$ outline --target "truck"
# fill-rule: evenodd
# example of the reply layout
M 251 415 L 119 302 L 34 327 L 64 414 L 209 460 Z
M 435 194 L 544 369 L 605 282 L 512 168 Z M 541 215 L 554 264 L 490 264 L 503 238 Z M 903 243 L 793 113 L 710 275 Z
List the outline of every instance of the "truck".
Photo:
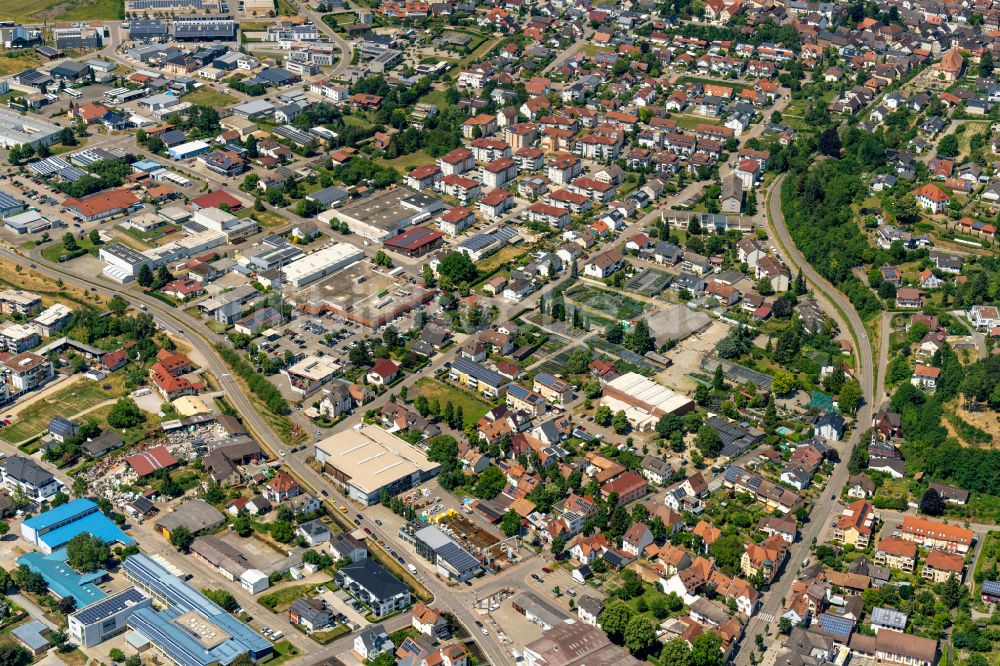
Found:
M 406 564 L 407 568 L 412 574 L 416 575 L 417 571 L 417 568 L 412 564 Z

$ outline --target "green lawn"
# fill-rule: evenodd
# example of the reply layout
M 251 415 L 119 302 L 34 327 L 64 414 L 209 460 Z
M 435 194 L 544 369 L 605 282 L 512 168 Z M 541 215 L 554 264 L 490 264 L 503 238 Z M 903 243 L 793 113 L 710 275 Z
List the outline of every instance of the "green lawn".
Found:
M 429 401 L 436 398 L 443 407 L 447 402 L 451 402 L 454 407 L 461 406 L 463 411 L 464 426 L 468 426 L 476 423 L 493 406 L 477 398 L 471 394 L 435 379 L 423 378 L 416 383 L 415 387 L 420 395 L 424 395 Z
M 50 262 L 58 262 L 61 256 L 68 254 L 60 239 L 50 244 L 46 248 L 42 250 L 42 256 Z M 96 250 L 96 247 L 90 241 L 89 236 L 86 235 L 82 238 L 77 238 L 77 243 L 80 248 L 89 251 Z
M 300 654 L 298 649 L 287 640 L 283 640 L 274 644 L 274 658 L 267 662 L 270 666 L 278 666 L 295 658 Z
M 717 125 L 721 124 L 721 119 L 691 114 L 673 114 L 670 119 L 676 120 L 679 126 L 683 129 L 693 129 L 699 125 L 705 124 L 710 125 Z
M 41 58 L 32 50 L 26 50 L 22 51 L 9 51 L 0 56 L 0 76 L 5 76 L 17 73 L 37 66 L 41 64 Z M 0 16 L 4 10 L 0 8 Z
M 289 220 L 280 214 L 269 210 L 261 211 L 255 211 L 251 208 L 243 208 L 234 215 L 241 218 L 250 218 L 251 216 L 259 222 L 262 227 L 269 228 L 278 227 L 288 224 Z
M 467 56 L 460 61 L 455 68 L 460 71 L 467 66 L 480 60 L 502 40 L 498 37 L 493 37 L 482 42 Z
M 258 602 L 265 607 L 276 613 L 287 609 L 294 600 L 305 596 L 311 592 L 317 586 L 311 585 L 293 585 L 259 597 Z
M 124 15 L 124 4 L 122 0 L 11 0 L 0 5 L 0 18 L 28 22 L 36 22 L 44 18 L 50 20 L 116 20 Z
M 423 150 L 420 150 L 391 160 L 385 159 L 381 159 L 375 160 L 381 165 L 395 168 L 405 174 L 415 167 L 434 163 L 434 159 Z
M 346 115 L 341 118 L 345 124 L 350 125 L 364 129 L 371 129 L 374 125 L 365 118 L 355 115 Z
M 197 105 L 210 106 L 216 108 L 221 108 L 230 106 L 234 104 L 238 101 L 235 97 L 218 91 L 206 85 L 190 93 L 184 97 L 184 100 Z
M 43 400 L 39 400 L 18 413 L 17 417 L 10 426 L 0 429 L 0 438 L 11 443 L 19 442 L 38 434 L 46 428 L 53 417 L 58 416 L 71 417 L 104 401 L 124 395 L 120 381 L 113 374 L 98 384 L 87 380 L 79 381 L 55 393 Z M 112 386 L 109 390 L 103 389 L 105 385 Z
M 445 92 L 440 90 L 433 90 L 418 100 L 423 103 L 434 104 L 443 112 L 448 107 Z

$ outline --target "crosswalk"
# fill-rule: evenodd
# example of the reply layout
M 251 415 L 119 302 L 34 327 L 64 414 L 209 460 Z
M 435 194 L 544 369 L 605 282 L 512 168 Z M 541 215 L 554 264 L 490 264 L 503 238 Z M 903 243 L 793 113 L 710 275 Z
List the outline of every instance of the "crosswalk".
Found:
M 772 622 L 775 618 L 775 614 L 768 612 L 762 612 L 758 614 L 758 618 L 762 621 L 767 622 Z

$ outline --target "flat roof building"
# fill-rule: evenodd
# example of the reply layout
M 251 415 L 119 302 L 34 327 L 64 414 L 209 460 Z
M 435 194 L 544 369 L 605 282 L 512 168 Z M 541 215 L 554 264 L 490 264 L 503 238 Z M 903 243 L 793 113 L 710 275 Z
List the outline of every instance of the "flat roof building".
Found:
M 84 532 L 102 539 L 106 543 L 118 543 L 126 546 L 134 544 L 135 540 L 128 536 L 100 511 L 97 504 L 89 499 L 81 498 L 64 504 L 25 521 L 21 525 L 21 535 L 24 540 L 36 546 L 44 553 L 49 554 L 65 545 L 73 538 Z
M 0 147 L 10 148 L 16 145 L 48 146 L 56 142 L 62 128 L 33 117 L 20 115 L 5 108 L 0 108 Z
M 93 647 L 117 635 L 127 631 L 126 620 L 134 611 L 151 606 L 153 600 L 134 587 L 131 587 L 80 609 L 68 616 L 68 633 L 73 642 L 84 647 Z
M 300 258 L 285 266 L 282 270 L 282 274 L 288 285 L 299 288 L 348 266 L 360 260 L 364 255 L 363 251 L 347 243 L 336 243 L 331 246 L 322 249 Z
M 666 414 L 682 415 L 694 409 L 694 401 L 637 373 L 626 373 L 605 384 L 601 403 L 608 406 L 615 412 L 623 410 L 633 428 L 640 431 L 652 429 L 660 417 Z
M 336 480 L 346 488 L 351 498 L 369 505 L 378 502 L 383 487 L 393 495 L 421 484 L 438 473 L 441 465 L 427 460 L 426 455 L 420 450 L 401 439 L 375 426 L 366 426 L 359 429 L 351 429 L 315 443 L 316 458 Z
M 179 505 L 172 511 L 163 515 L 156 520 L 155 526 L 166 538 L 170 538 L 170 532 L 183 525 L 193 533 L 217 527 L 225 522 L 225 518 L 215 507 L 200 499 L 191 499 Z
M 126 557 L 122 568 L 127 579 L 165 608 L 159 612 L 152 607 L 137 608 L 126 620 L 127 626 L 143 635 L 162 655 L 179 666 L 208 666 L 212 664 L 228 665 L 241 655 L 246 654 L 255 662 L 273 653 L 272 644 L 238 618 L 234 617 L 202 594 L 182 581 L 153 559 L 141 553 Z
M 406 188 L 396 188 L 381 191 L 348 204 L 340 208 L 321 213 L 319 217 L 321 221 L 328 222 L 332 219 L 337 219 L 347 224 L 351 231 L 367 239 L 382 242 L 400 233 L 407 227 L 427 220 L 444 208 L 443 202 L 438 198 L 422 193 L 414 192 Z

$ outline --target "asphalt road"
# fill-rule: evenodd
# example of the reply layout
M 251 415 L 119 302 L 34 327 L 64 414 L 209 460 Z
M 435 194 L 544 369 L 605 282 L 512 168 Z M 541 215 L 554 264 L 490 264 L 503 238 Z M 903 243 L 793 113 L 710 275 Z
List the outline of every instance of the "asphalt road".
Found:
M 767 203 L 768 208 L 767 227 L 770 239 L 786 263 L 792 270 L 801 271 L 824 310 L 836 320 L 842 332 L 853 338 L 857 362 L 856 375 L 862 387 L 864 402 L 857 415 L 856 426 L 847 441 L 836 445 L 842 461 L 835 467 L 826 487 L 826 492 L 835 497 L 848 478 L 847 462 L 854 447 L 872 419 L 874 396 L 874 362 L 870 343 L 861 319 L 847 298 L 809 264 L 796 247 L 787 228 L 781 209 L 781 190 L 785 175 L 780 175 L 768 192 Z M 761 608 L 747 625 L 745 635 L 733 660 L 737 666 L 747 666 L 755 645 L 753 636 L 776 630 L 777 621 L 783 611 L 781 601 L 791 597 L 791 589 L 799 569 L 805 558 L 809 556 L 813 539 L 818 539 L 824 528 L 841 509 L 838 503 L 827 498 L 825 493 L 816 503 L 809 520 L 800 531 L 800 539 L 789 548 L 789 556 L 782 570 L 765 595 Z

